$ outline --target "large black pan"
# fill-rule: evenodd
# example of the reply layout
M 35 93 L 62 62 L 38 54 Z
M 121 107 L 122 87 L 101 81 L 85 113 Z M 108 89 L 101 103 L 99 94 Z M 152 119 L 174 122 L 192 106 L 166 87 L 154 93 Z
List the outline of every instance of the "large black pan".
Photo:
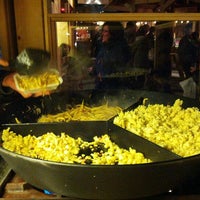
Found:
M 0 147 L 0 153 L 3 157 L 16 173 L 29 183 L 41 189 L 48 190 L 57 194 L 75 198 L 88 199 L 131 199 L 159 194 L 168 192 L 170 190 L 176 189 L 185 184 L 198 180 L 200 173 L 200 156 L 195 156 L 183 159 L 176 155 L 158 146 L 120 128 L 108 122 L 71 122 L 69 123 L 35 124 L 17 124 L 3 125 L 2 128 L 11 127 L 12 130 L 23 135 L 26 135 L 30 133 L 34 135 L 40 135 L 48 131 L 52 131 L 58 134 L 62 131 L 66 131 L 75 137 L 80 136 L 84 139 L 91 140 L 94 135 L 109 134 L 114 142 L 118 144 L 122 147 L 128 147 L 130 146 L 143 153 L 147 157 L 153 160 L 155 162 L 147 164 L 125 165 L 118 165 L 112 166 L 67 164 L 63 163 L 51 162 L 27 157 L 10 152 Z
M 2 128 L 10 127 L 17 132 L 24 135 L 31 133 L 35 135 L 45 133 L 48 131 L 53 131 L 59 133 L 66 130 L 74 136 L 80 136 L 84 139 L 90 140 L 95 135 L 107 133 L 111 136 L 112 140 L 119 144 L 122 147 L 132 147 L 145 154 L 145 156 L 155 161 L 149 164 L 128 165 L 114 166 L 98 166 L 57 163 L 34 159 L 19 155 L 0 148 L 0 153 L 13 169 L 18 174 L 28 182 L 39 188 L 48 190 L 61 195 L 77 198 L 90 199 L 131 199 L 165 193 L 171 190 L 177 190 L 188 187 L 192 184 L 196 183 L 200 184 L 200 155 L 190 157 L 186 158 L 182 158 L 143 139 L 112 124 L 112 119 L 107 122 L 79 122 L 44 124 L 11 124 L 3 125 Z M 96 103 L 108 100 L 121 102 L 125 108 L 133 102 L 137 102 L 141 97 L 149 99 L 148 103 L 154 103 L 173 104 L 176 99 L 179 98 L 184 100 L 183 107 L 200 106 L 198 101 L 173 95 L 163 93 L 143 91 L 120 91 L 120 93 L 110 92 L 105 92 L 93 94 L 92 99 L 92 103 L 96 99 Z M 54 101 L 57 103 L 60 101 Z
M 71 105 L 71 106 L 79 104 L 83 102 L 87 105 L 101 105 L 107 103 L 114 106 L 116 105 L 121 107 L 125 109 L 136 103 L 140 98 L 148 98 L 147 103 L 160 103 L 172 105 L 177 98 L 184 99 L 183 107 L 189 107 L 194 106 L 199 107 L 200 105 L 199 101 L 193 99 L 185 98 L 177 95 L 167 94 L 169 93 L 152 92 L 144 90 L 125 90 L 120 90 L 94 91 L 81 91 L 75 92 L 71 91 L 60 93 L 54 93 L 50 96 L 46 96 L 38 98 L 34 98 L 24 99 L 22 98 L 18 99 L 14 98 L 10 101 L 0 105 L 0 116 L 5 116 L 0 118 L 0 124 L 11 123 L 16 123 L 16 118 L 23 123 L 32 123 L 37 122 L 37 119 L 43 114 L 54 114 L 60 112 L 66 111 L 66 105 Z

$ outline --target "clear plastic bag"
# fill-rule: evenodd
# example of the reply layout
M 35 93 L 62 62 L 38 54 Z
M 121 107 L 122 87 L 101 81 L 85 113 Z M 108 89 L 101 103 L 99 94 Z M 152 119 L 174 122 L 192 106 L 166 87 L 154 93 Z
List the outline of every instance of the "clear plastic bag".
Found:
M 197 88 L 196 83 L 191 76 L 190 78 L 188 78 L 184 80 L 179 83 L 183 90 L 183 96 L 186 97 L 192 98 L 196 98 L 196 92 Z

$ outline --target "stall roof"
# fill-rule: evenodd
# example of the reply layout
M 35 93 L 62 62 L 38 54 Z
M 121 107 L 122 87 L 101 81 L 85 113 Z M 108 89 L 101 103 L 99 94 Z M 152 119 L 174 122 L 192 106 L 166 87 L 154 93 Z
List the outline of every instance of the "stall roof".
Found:
M 79 0 L 78 3 L 84 5 L 93 5 L 95 4 L 100 5 L 104 5 L 103 11 L 106 12 L 145 12 L 143 11 L 150 12 L 178 12 L 182 11 L 187 12 L 198 12 L 200 9 L 200 1 L 198 0 Z

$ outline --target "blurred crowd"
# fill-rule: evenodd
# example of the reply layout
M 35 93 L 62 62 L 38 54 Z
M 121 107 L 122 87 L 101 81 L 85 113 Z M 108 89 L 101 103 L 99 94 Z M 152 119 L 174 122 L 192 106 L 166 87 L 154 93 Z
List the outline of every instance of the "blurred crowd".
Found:
M 107 78 L 117 73 L 134 72 L 135 75 L 143 73 L 143 76 L 134 77 L 140 81 L 139 87 L 146 89 L 167 92 L 171 92 L 170 80 L 172 73 L 172 56 L 171 54 L 174 49 L 174 34 L 171 27 L 156 30 L 156 25 L 161 25 L 168 22 L 158 22 L 153 26 L 149 26 L 148 24 L 144 24 L 138 27 L 135 22 L 127 21 L 125 28 L 123 23 L 109 21 L 104 23 L 100 29 L 95 29 L 91 36 L 91 50 L 87 58 L 85 49 L 82 58 L 78 57 L 78 60 L 82 60 L 81 66 L 77 68 L 77 71 L 81 72 L 80 68 L 84 65 L 88 68 L 89 74 L 95 77 L 95 89 L 116 89 L 119 82 Z M 177 55 L 176 65 L 182 70 L 183 76 L 182 78 L 185 79 L 191 76 L 193 76 L 197 82 L 199 77 L 197 77 L 199 66 L 199 50 L 200 46 L 199 39 L 199 32 L 192 32 L 192 26 L 189 22 L 184 29 L 184 35 L 181 39 L 178 47 L 175 52 Z M 136 88 L 134 81 L 130 81 L 125 87 L 132 88 Z M 78 64 L 75 59 L 73 63 L 70 57 L 70 65 L 79 66 L 79 62 Z M 91 63 L 91 58 L 93 59 Z

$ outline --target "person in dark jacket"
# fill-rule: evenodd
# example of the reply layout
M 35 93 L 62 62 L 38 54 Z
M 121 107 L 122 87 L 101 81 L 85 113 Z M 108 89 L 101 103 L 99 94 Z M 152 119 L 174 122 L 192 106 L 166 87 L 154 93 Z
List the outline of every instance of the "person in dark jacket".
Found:
M 156 55 L 157 59 L 156 68 L 155 66 L 157 73 L 158 71 L 159 76 L 163 78 L 168 79 L 171 77 L 171 73 L 172 69 L 171 64 L 171 57 L 170 55 L 173 43 L 173 36 L 172 31 L 167 29 L 163 29 L 158 35 L 156 39 Z
M 94 70 L 96 74 L 96 89 L 101 89 L 112 88 L 111 83 L 107 84 L 106 80 L 104 79 L 108 75 L 114 74 L 118 72 L 123 72 L 126 70 L 126 66 L 129 61 L 131 56 L 128 44 L 124 36 L 124 29 L 121 23 L 119 22 L 105 22 L 103 26 L 102 27 L 102 31 L 101 40 L 99 43 L 100 46 L 98 47 L 99 51 L 97 53 L 96 60 L 94 68 Z
M 179 60 L 185 74 L 185 78 L 188 78 L 192 76 L 191 68 L 194 68 L 196 64 L 197 59 L 196 58 L 197 53 L 197 49 L 192 39 L 192 34 L 191 36 L 192 30 L 192 24 L 187 24 L 185 28 L 185 34 L 181 39 L 179 43 L 178 52 Z
M 146 36 L 148 29 L 146 25 L 142 25 L 138 30 L 136 34 L 136 38 L 135 41 L 131 47 L 132 58 L 133 58 L 132 64 L 134 69 L 144 70 L 148 71 L 150 67 L 149 64 L 148 54 L 149 50 L 149 42 L 147 37 Z
M 137 29 L 136 23 L 131 21 L 129 21 L 128 23 L 127 21 L 126 27 L 124 31 L 125 35 L 125 37 L 129 46 L 131 46 L 135 41 Z
M 140 74 L 142 73 L 143 75 L 137 77 L 137 82 L 139 83 L 139 87 L 144 88 L 147 80 L 147 77 L 150 71 L 150 64 L 148 56 L 149 48 L 149 42 L 147 37 L 146 36 L 149 30 L 149 26 L 148 25 L 144 25 L 140 27 L 136 33 L 136 37 L 135 41 L 131 46 L 131 53 L 132 57 L 131 60 L 130 65 L 133 71 Z
M 171 30 L 167 28 L 160 31 L 161 32 L 157 35 L 156 42 L 156 64 L 154 68 L 151 73 L 148 85 L 148 88 L 151 90 L 160 91 L 164 92 L 171 93 L 171 87 L 170 83 L 172 67 L 171 66 L 171 58 L 170 56 L 171 50 L 173 43 L 173 38 Z
M 148 54 L 148 56 L 150 68 L 152 71 L 154 67 L 154 60 L 155 52 L 154 54 L 155 50 L 155 30 L 156 32 L 155 26 L 151 26 L 149 29 L 149 31 L 146 36 L 148 40 L 149 45 L 148 50 L 149 48 Z

